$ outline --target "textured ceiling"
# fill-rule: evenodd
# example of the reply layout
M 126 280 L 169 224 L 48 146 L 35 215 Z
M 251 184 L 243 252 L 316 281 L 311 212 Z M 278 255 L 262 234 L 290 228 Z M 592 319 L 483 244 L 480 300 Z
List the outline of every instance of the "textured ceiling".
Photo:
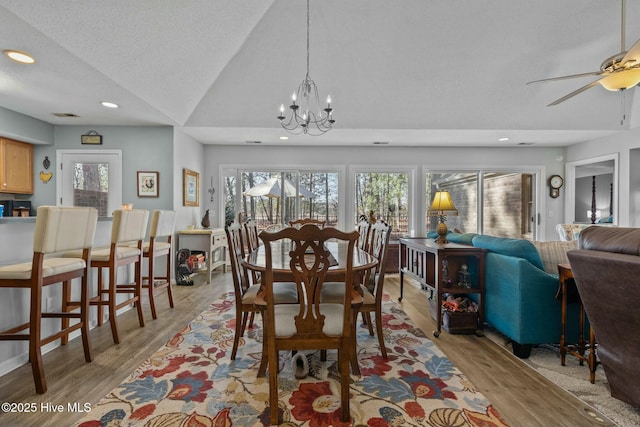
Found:
M 239 144 L 259 140 L 266 144 L 370 145 L 374 141 L 388 141 L 393 145 L 493 146 L 532 143 L 540 145 L 567 145 L 633 128 L 637 89 L 627 90 L 625 96 L 596 87 L 552 108 L 547 104 L 591 81 L 592 77 L 527 85 L 526 81 L 598 70 L 602 60 L 620 51 L 620 0 L 459 0 L 451 1 L 311 0 L 311 39 L 310 76 L 316 81 L 322 98 L 331 93 L 336 121 L 334 130 L 320 137 L 292 136 L 284 143 L 277 138 L 285 134 L 276 119 L 279 105 L 286 102 L 305 74 L 306 1 L 298 0 L 120 0 L 96 1 L 0 0 L 0 48 L 24 50 L 37 57 L 33 66 L 20 65 L 0 56 L 0 106 L 55 124 L 84 125 L 175 125 L 205 144 Z M 627 48 L 640 38 L 640 0 L 627 0 Z M 108 99 L 122 105 L 118 110 L 106 110 L 98 102 Z M 52 113 L 75 113 L 78 118 L 58 118 Z M 506 143 L 496 141 L 503 136 L 512 138 Z M 628 119 L 620 125 L 623 110 Z

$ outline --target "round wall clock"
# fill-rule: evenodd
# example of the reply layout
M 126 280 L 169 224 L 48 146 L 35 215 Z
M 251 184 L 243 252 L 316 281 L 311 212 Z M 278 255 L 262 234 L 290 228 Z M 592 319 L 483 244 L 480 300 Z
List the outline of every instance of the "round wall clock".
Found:
M 550 197 L 555 198 L 559 197 L 559 190 L 563 185 L 563 178 L 559 175 L 553 175 L 549 178 L 550 192 Z

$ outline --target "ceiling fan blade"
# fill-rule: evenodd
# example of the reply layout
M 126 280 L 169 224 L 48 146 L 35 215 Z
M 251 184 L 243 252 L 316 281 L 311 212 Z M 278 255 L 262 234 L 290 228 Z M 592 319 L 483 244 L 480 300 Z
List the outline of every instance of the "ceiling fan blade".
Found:
M 572 97 L 577 95 L 598 84 L 599 80 L 596 80 L 568 94 L 548 105 L 549 106 L 553 106 L 561 103 Z
M 621 64 L 625 65 L 624 64 L 629 61 L 633 61 L 637 64 L 640 63 L 640 40 L 638 40 L 627 52 L 624 56 L 621 61 Z
M 562 80 L 569 79 L 584 77 L 591 76 L 596 76 L 604 74 L 601 70 L 596 72 L 592 72 L 577 74 L 570 75 L 557 77 L 549 78 L 538 80 L 530 81 L 525 84 L 527 85 L 533 83 Z

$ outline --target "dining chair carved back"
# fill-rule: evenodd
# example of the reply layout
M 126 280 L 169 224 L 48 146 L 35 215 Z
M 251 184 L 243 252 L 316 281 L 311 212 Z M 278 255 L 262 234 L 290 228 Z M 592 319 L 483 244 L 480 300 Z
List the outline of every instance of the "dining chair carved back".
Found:
M 374 313 L 376 328 L 380 350 L 384 358 L 387 359 L 387 354 L 384 342 L 382 319 L 382 304 L 385 273 L 385 266 L 387 259 L 388 249 L 392 226 L 379 219 L 376 223 L 371 225 L 370 236 L 369 251 L 378 261 L 375 267 L 367 271 L 365 275 L 365 281 L 361 284 L 363 295 L 363 303 L 359 309 L 365 319 L 365 321 L 368 326 L 370 335 L 374 336 L 370 313 Z
M 256 220 L 250 219 L 243 224 L 244 229 L 245 233 L 246 249 L 246 254 L 247 254 L 254 250 L 257 250 L 259 246 L 258 230 Z M 259 273 L 256 271 L 251 271 L 250 277 L 253 284 L 259 283 L 260 277 Z
M 157 316 L 155 304 L 154 293 L 163 289 L 167 289 L 168 298 L 170 307 L 174 307 L 171 284 L 172 239 L 175 227 L 176 212 L 171 210 L 153 210 L 149 232 L 149 241 L 143 243 L 143 257 L 148 259 L 148 275 L 142 277 L 143 283 L 142 287 L 148 290 L 148 296 L 153 319 L 157 319 Z M 156 258 L 164 257 L 165 261 L 166 269 L 163 275 L 158 276 L 156 272 Z
M 225 227 L 226 236 L 232 275 L 234 286 L 236 313 L 236 319 L 234 341 L 230 359 L 235 360 L 240 339 L 244 334 L 246 327 L 249 314 L 251 314 L 250 327 L 253 326 L 254 313 L 260 312 L 254 305 L 255 297 L 259 289 L 258 285 L 251 286 L 247 276 L 247 271 L 242 265 L 242 260 L 244 256 L 242 228 L 239 223 L 235 222 Z
M 246 221 L 243 225 L 244 228 L 247 245 L 248 250 L 251 251 L 257 249 L 260 243 L 258 236 L 258 229 L 256 221 L 252 219 Z
M 297 228 L 301 228 L 303 225 L 308 224 L 313 224 L 321 228 L 325 227 L 327 221 L 310 218 L 303 218 L 301 219 L 293 220 L 289 221 L 289 225 L 292 227 Z
M 0 340 L 21 340 L 29 342 L 29 354 L 36 391 L 40 394 L 45 393 L 47 389 L 41 351 L 42 346 L 59 339 L 65 344 L 70 332 L 80 329 L 82 338 L 85 360 L 91 363 L 92 355 L 89 334 L 89 294 L 88 273 L 98 214 L 96 208 L 82 207 L 62 207 L 40 206 L 37 211 L 35 228 L 32 261 L 0 267 L 0 288 L 17 288 L 28 289 L 30 293 L 29 322 L 0 333 Z M 80 300 L 73 306 L 63 304 L 61 312 L 42 312 L 42 301 L 43 287 L 61 283 L 63 295 L 71 295 L 71 280 L 80 278 Z M 61 329 L 45 338 L 41 337 L 41 318 L 61 318 Z M 77 257 L 59 257 L 58 253 L 71 250 L 78 251 Z M 74 324 L 70 326 L 70 319 L 78 319 Z M 70 311 L 79 307 L 79 313 Z M 27 333 L 21 332 L 28 329 Z
M 235 222 L 225 227 L 235 295 L 236 319 L 234 341 L 230 358 L 231 360 L 235 360 L 240 341 L 243 336 L 248 323 L 253 328 L 254 314 L 260 311 L 255 305 L 255 299 L 260 287 L 260 283 L 251 283 L 248 276 L 247 271 L 242 262 L 243 258 L 246 256 L 242 245 L 243 239 L 242 226 Z M 294 284 L 283 284 L 276 290 L 276 301 L 279 303 L 293 303 L 297 302 L 297 294 Z
M 384 343 L 382 316 L 382 307 L 384 276 L 384 265 L 387 257 L 389 240 L 391 233 L 392 227 L 379 219 L 376 223 L 371 225 L 369 236 L 368 252 L 378 260 L 374 267 L 364 272 L 361 277 L 360 287 L 360 291 L 363 297 L 363 301 L 358 308 L 358 312 L 362 313 L 365 324 L 368 326 L 370 335 L 374 336 L 373 326 L 370 313 L 374 313 L 377 334 L 381 353 L 386 360 L 387 356 L 386 347 Z M 344 288 L 338 283 L 327 283 L 322 292 L 321 298 L 323 302 L 339 302 L 343 297 Z M 354 337 L 357 336 L 355 329 L 357 322 L 357 318 L 354 322 Z
M 369 243 L 369 234 L 371 225 L 367 218 L 363 215 L 359 221 L 356 226 L 356 230 L 359 232 L 358 247 L 363 250 L 368 251 Z
M 269 412 L 271 424 L 280 424 L 278 398 L 278 355 L 280 351 L 292 351 L 337 349 L 341 389 L 341 420 L 347 423 L 350 419 L 349 398 L 351 353 L 353 346 L 352 306 L 361 301 L 360 295 L 353 290 L 353 255 L 359 235 L 355 230 L 347 233 L 334 228 L 321 228 L 313 224 L 305 224 L 299 229 L 292 227 L 273 233 L 262 231 L 259 236 L 265 247 L 265 262 L 266 268 L 262 280 L 264 288 L 255 302 L 263 309 L 264 341 L 262 364 L 267 363 L 269 371 Z M 326 249 L 325 242 L 333 239 L 347 245 L 347 262 L 344 268 L 344 289 L 342 301 L 338 303 L 321 303 L 320 296 L 327 272 L 332 263 L 332 254 Z M 289 241 L 291 245 L 290 255 L 290 268 L 299 296 L 299 302 L 295 304 L 275 304 L 275 291 L 281 284 L 275 283 L 272 261 L 273 246 Z

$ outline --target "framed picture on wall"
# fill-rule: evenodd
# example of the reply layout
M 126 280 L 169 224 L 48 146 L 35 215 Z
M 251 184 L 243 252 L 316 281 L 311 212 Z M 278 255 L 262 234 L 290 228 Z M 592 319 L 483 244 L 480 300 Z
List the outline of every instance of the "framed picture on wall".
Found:
M 159 197 L 159 172 L 155 171 L 137 171 L 137 193 L 138 197 Z
M 183 169 L 183 206 L 199 206 L 199 173 L 192 171 L 188 169 Z

